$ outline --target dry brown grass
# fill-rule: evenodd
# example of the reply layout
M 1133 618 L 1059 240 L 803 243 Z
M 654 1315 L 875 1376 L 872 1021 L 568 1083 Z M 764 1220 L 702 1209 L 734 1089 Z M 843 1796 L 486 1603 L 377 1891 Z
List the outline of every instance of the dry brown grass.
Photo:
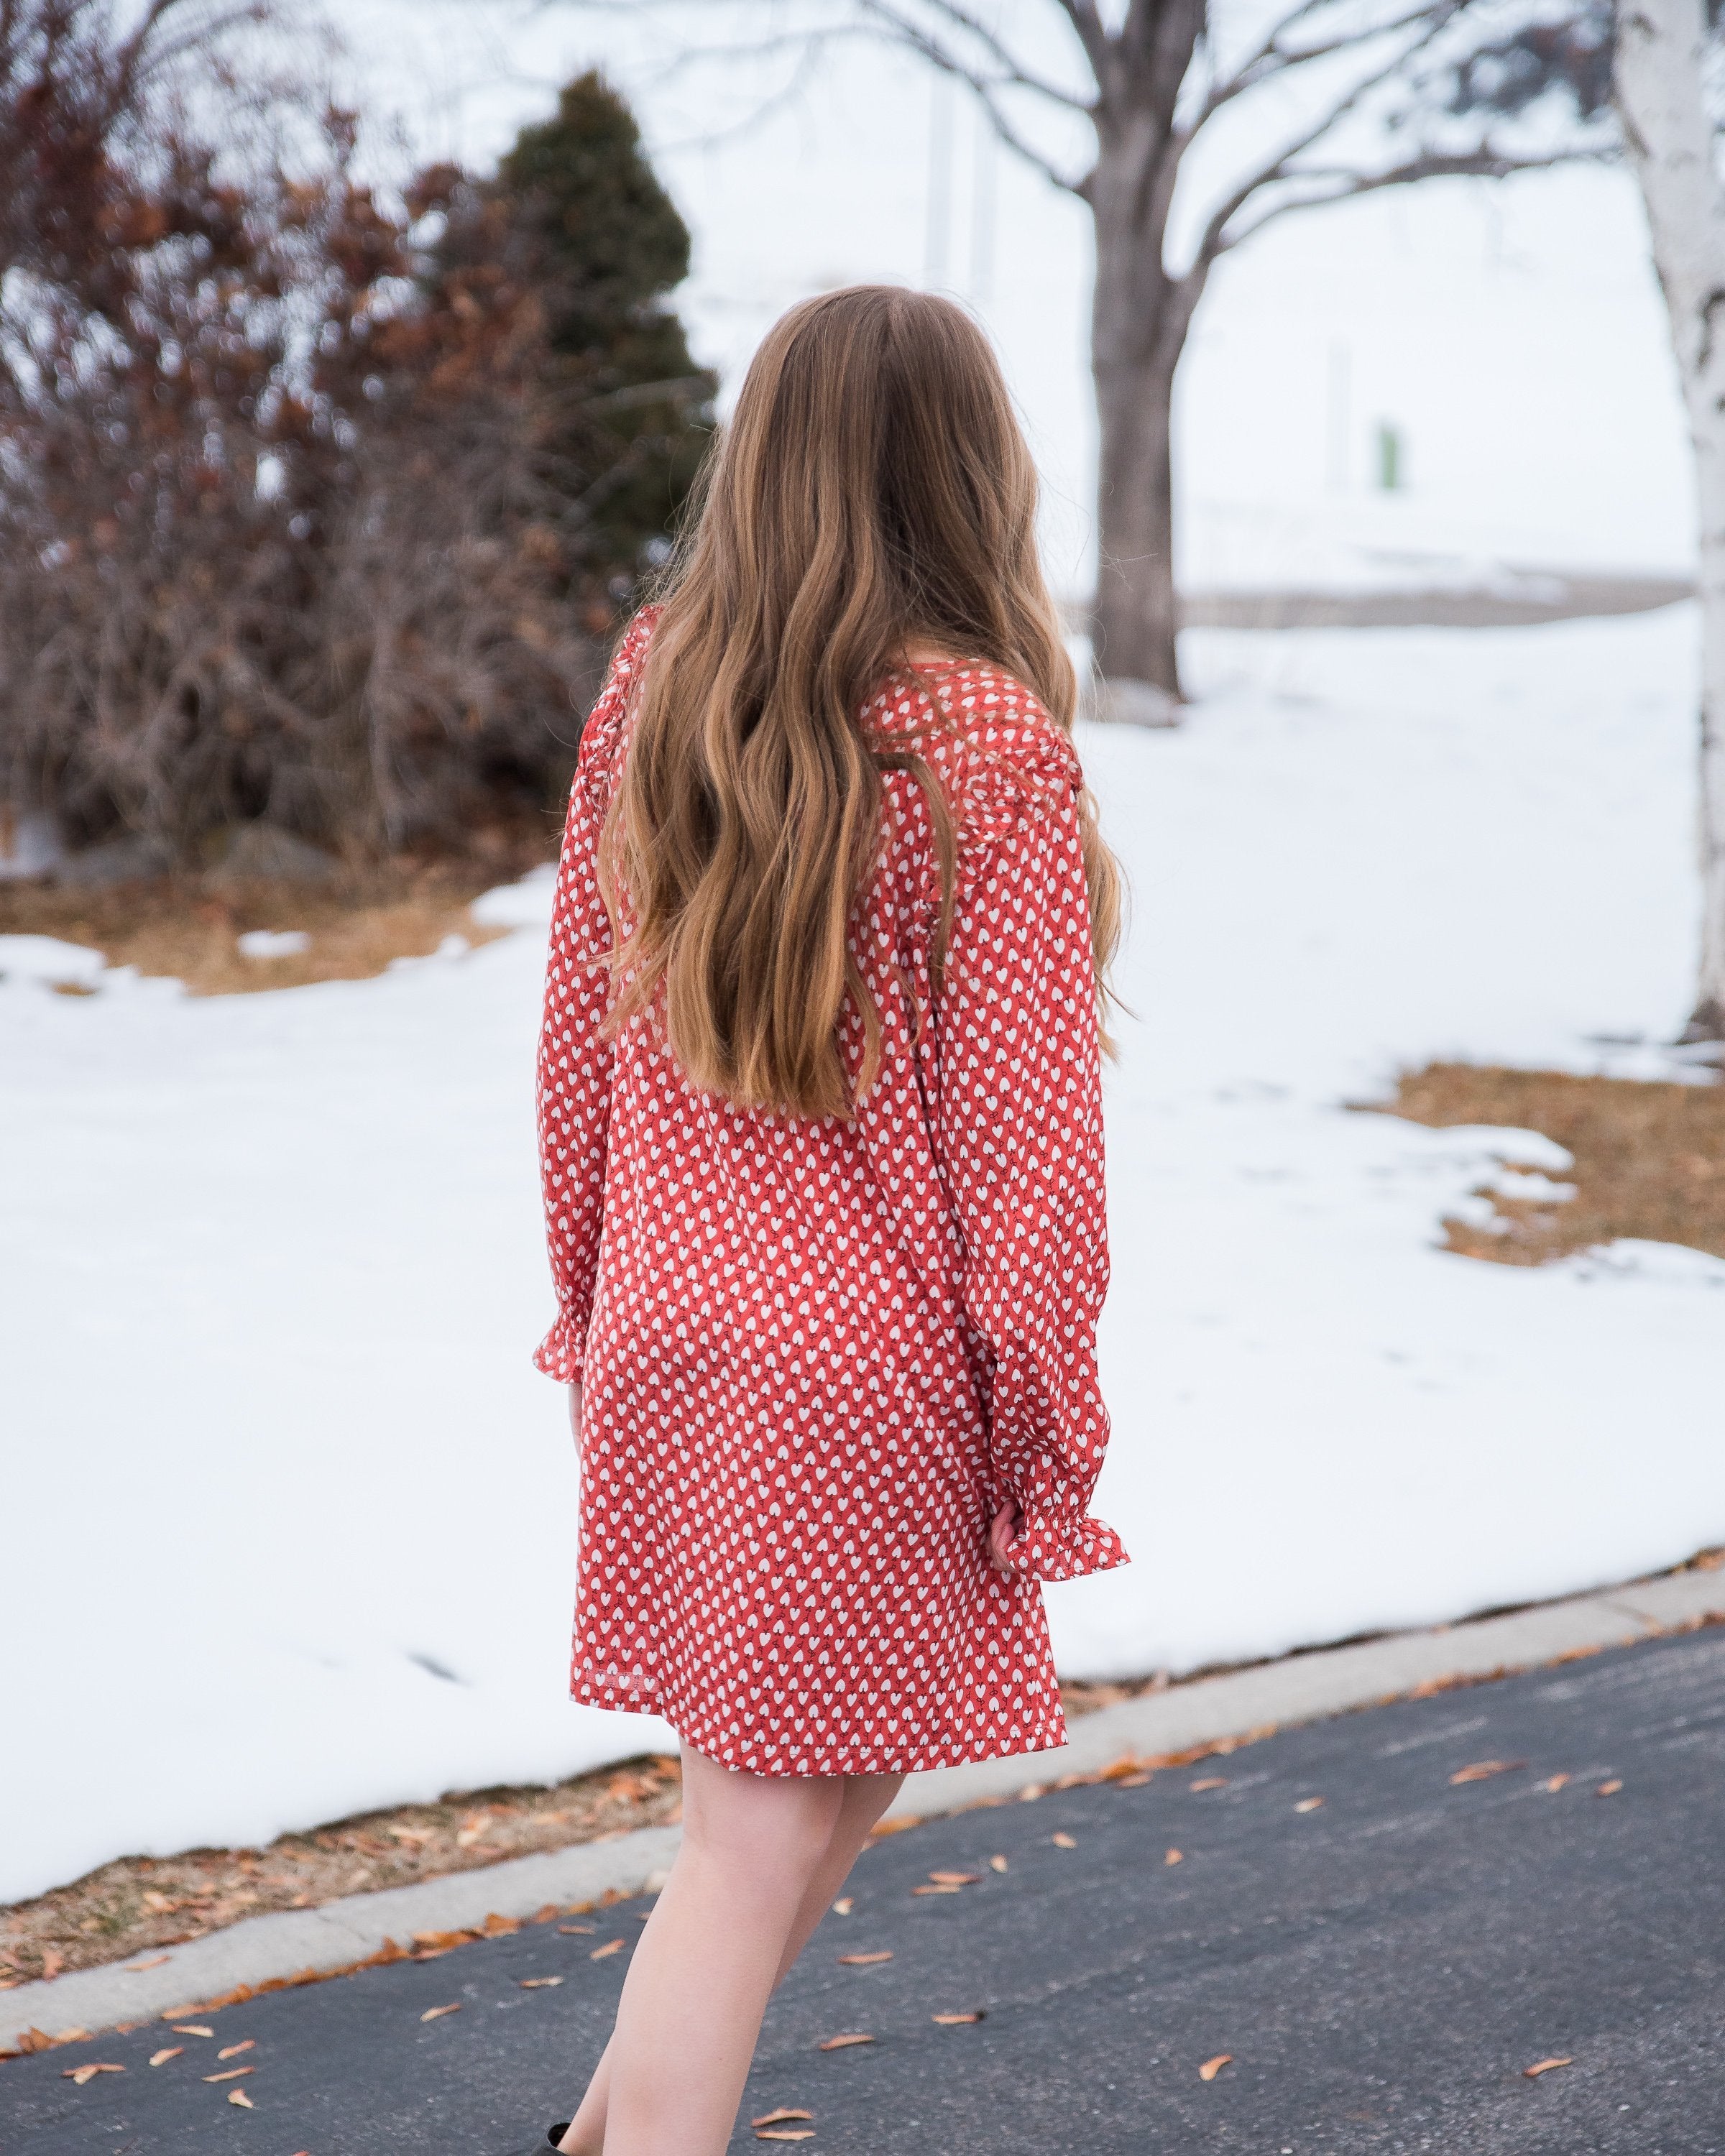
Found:
M 551 1789 L 499 1789 L 365 1815 L 280 1840 L 262 1850 L 202 1850 L 166 1859 L 130 1857 L 110 1862 L 71 1885 L 0 1912 L 0 1989 L 37 1978 L 125 1959 L 203 1935 L 244 1917 L 271 1911 L 316 1906 L 347 1894 L 398 1886 L 673 1820 L 680 1815 L 680 1766 L 675 1758 L 651 1757 L 572 1779 Z
M 1504 1226 L 1500 1233 L 1451 1219 L 1444 1222 L 1449 1248 L 1469 1256 L 1513 1265 L 1535 1265 L 1622 1237 L 1687 1245 L 1725 1258 L 1725 1085 L 1640 1082 L 1549 1071 L 1440 1063 L 1403 1076 L 1394 1101 L 1373 1106 L 1430 1126 L 1492 1125 L 1536 1130 L 1568 1150 L 1576 1163 L 1563 1179 L 1576 1185 L 1574 1199 L 1548 1204 L 1490 1195 Z
M 191 878 L 80 891 L 40 883 L 0 884 L 0 932 L 41 934 L 99 949 L 111 967 L 131 966 L 145 975 L 178 978 L 198 996 L 252 992 L 378 975 L 397 957 L 429 956 L 452 934 L 477 947 L 507 932 L 475 924 L 468 910 L 473 898 L 529 865 L 523 861 L 489 867 L 467 865 L 388 867 L 332 884 L 225 883 Z M 312 940 L 304 952 L 262 959 L 247 957 L 237 948 L 239 935 L 254 929 L 304 931 Z M 69 986 L 62 993 L 90 993 Z

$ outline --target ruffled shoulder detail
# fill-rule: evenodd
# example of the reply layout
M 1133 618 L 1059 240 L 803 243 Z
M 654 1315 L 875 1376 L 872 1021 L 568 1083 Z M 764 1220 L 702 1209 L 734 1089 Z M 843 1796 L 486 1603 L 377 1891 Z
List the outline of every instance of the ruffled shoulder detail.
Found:
M 616 649 L 603 688 L 581 732 L 575 783 L 583 788 L 593 809 L 603 817 L 620 762 L 620 752 L 660 609 L 649 606 L 636 613 Z
M 995 665 L 979 662 L 921 673 L 912 680 L 893 682 L 874 700 L 865 716 L 865 729 L 878 748 L 905 747 L 925 759 L 939 781 L 956 825 L 961 887 L 993 847 L 1043 816 L 1070 808 L 1083 783 L 1083 771 L 1074 743 L 1027 685 Z

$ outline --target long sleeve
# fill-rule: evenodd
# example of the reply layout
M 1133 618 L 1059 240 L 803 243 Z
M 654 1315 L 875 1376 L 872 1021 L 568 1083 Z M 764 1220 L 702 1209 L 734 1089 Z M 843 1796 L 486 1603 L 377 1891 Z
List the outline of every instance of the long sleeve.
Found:
M 962 867 L 944 983 L 935 1001 L 934 1042 L 938 1072 L 936 1139 L 963 1242 L 963 1301 L 992 1363 L 988 1394 L 990 1457 L 999 1493 L 1015 1499 L 1024 1520 L 1013 1551 L 1023 1569 L 1045 1581 L 1073 1578 L 1129 1562 L 1117 1534 L 1087 1512 L 1110 1428 L 1097 1380 L 1094 1332 L 1108 1281 L 1099 1040 L 1093 991 L 1088 904 L 1078 825 L 1076 762 L 1046 790 L 1025 798 Z
M 537 1060 L 537 1122 L 547 1241 L 557 1304 L 557 1318 L 533 1358 L 537 1368 L 567 1383 L 579 1378 L 598 1260 L 608 1146 L 614 1050 L 599 1031 L 610 1000 L 611 975 L 603 962 L 613 940 L 598 875 L 598 847 L 629 692 L 642 661 L 651 620 L 643 616 L 627 634 L 583 731 L 565 829 L 552 919 L 546 991 Z

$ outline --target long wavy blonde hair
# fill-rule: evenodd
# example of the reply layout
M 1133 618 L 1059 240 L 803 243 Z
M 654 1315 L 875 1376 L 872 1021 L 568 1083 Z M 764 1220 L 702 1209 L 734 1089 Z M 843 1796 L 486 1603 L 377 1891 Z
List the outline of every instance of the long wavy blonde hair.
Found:
M 1035 546 L 1036 475 L 992 350 L 974 321 L 947 300 L 892 287 L 859 285 L 801 302 L 778 321 L 760 347 L 697 487 L 691 519 L 664 578 L 629 749 L 600 844 L 601 886 L 616 931 L 620 885 L 634 918 L 614 957 L 621 981 L 611 1026 L 662 999 L 666 1043 L 689 1081 L 742 1106 L 821 1117 L 855 1113 L 838 1034 L 847 997 L 865 1028 L 859 1098 L 879 1069 L 880 1015 L 846 944 L 850 916 L 882 844 L 882 768 L 910 768 L 928 794 L 939 844 L 944 901 L 937 941 L 937 979 L 950 921 L 954 868 L 953 819 L 931 768 L 911 748 L 891 751 L 865 740 L 859 716 L 917 647 L 993 663 L 1028 685 L 1060 726 L 1070 730 L 1076 689 Z M 1080 805 L 1098 995 L 1119 933 L 1120 878 L 1086 791 Z

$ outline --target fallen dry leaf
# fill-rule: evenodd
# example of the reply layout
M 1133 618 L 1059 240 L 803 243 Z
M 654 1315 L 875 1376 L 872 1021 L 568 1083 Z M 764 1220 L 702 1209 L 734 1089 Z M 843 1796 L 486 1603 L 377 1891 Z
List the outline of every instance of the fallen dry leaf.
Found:
M 1165 1866 L 1173 1866 L 1183 1861 L 1183 1852 L 1177 1848 L 1169 1848 L 1165 1854 L 1164 1861 Z
M 140 1973 L 165 1964 L 170 1958 L 167 1954 L 159 1954 L 137 1964 L 125 1965 L 125 1973 Z
M 609 1957 L 621 1950 L 626 1943 L 624 1938 L 619 1938 L 590 1952 L 589 1958 L 594 1961 Z
M 956 1885 L 937 1884 L 915 1885 L 911 1891 L 913 1896 L 947 1895 L 962 1893 L 963 1888 Z
M 788 2128 L 757 2130 L 755 2136 L 757 2139 L 768 2141 L 798 2141 L 813 2137 L 813 2128 Z
M 251 2100 L 244 2092 L 236 2089 L 228 2092 L 227 2099 L 229 2104 L 249 2109 L 254 2107 Z
M 1190 1793 L 1199 1793 L 1226 1786 L 1229 1778 L 1221 1776 L 1210 1776 L 1194 1780 L 1189 1786 Z
M 455 2002 L 425 2010 L 419 2017 L 421 2022 L 425 2023 L 450 2014 L 462 2010 L 462 2002 Z
M 151 2056 L 148 2062 L 151 2067 L 158 2066 L 174 2057 L 183 2055 L 185 2046 L 164 2047 Z
M 1525 2077 L 1536 2078 L 1548 2071 L 1571 2065 L 1574 2061 L 1571 2056 L 1552 2056 L 1541 2060 L 1522 2071 Z
M 986 2017 L 983 2010 L 963 2013 L 932 2015 L 932 2019 L 934 2023 L 945 2026 L 978 2023 Z
M 1527 1762 L 1491 1759 L 1470 1763 L 1450 1775 L 1449 1780 L 1451 1786 L 1483 1780 L 1503 1773 L 1525 1767 Z
M 63 2071 L 61 2077 L 72 2079 L 76 2086 L 82 2087 L 98 2074 L 117 2073 L 126 2071 L 124 2066 L 117 2064 L 90 2062 L 74 2068 Z
M 560 1924 L 557 1928 L 559 1933 L 565 1935 L 593 1934 L 598 1928 L 593 1925 L 578 1924 Z
M 200 2025 L 187 2024 L 183 2025 L 175 2024 L 174 2033 L 208 2039 L 213 2039 L 215 2033 L 212 2028 Z
M 871 1838 L 878 1839 L 915 1828 L 922 1823 L 919 1817 L 898 1817 L 885 1819 L 878 1822 L 870 1830 Z
M 959 1887 L 979 1881 L 981 1875 L 968 1871 L 935 1871 L 927 1875 L 930 1881 L 937 1884 Z
M 243 2042 L 223 2048 L 218 2051 L 218 2058 L 224 2061 L 254 2048 L 256 2040 L 247 2040 Z
M 1103 1783 L 1119 1782 L 1132 1778 L 1141 1771 L 1138 1760 L 1134 1755 L 1128 1754 L 1124 1756 L 1101 1772 L 1097 1779 Z
M 1050 1837 L 1055 1845 L 1065 1849 L 1075 1849 L 1077 1845 L 1076 1840 L 1070 1835 L 1064 1832 L 1056 1832 Z
M 1204 2062 L 1199 2069 L 1201 2079 L 1207 2082 L 1214 2081 L 1225 2065 L 1232 2061 L 1232 2055 L 1220 2054 Z
M 518 1987 L 525 1989 L 546 1988 L 557 1988 L 563 1983 L 564 1979 L 560 1974 L 518 1980 Z
M 1294 1808 L 1297 1813 L 1307 1813 L 1319 1808 L 1324 1804 L 1325 1800 L 1322 1796 L 1313 1796 L 1298 1800 Z
M 998 1854 L 990 1857 L 988 1861 L 990 1869 L 998 1873 L 1006 1873 L 1009 1869 L 1008 1858 L 1003 1854 Z
M 218 2074 L 203 2077 L 207 2083 L 218 2083 L 234 2080 L 252 2074 L 258 2069 L 254 2066 L 249 2065 L 238 2068 L 229 2069 Z
M 1604 1797 L 1612 1795 L 1620 1792 L 1624 1785 L 1620 1779 L 1612 1779 L 1600 1784 L 1595 1793 L 1598 1796 Z
M 875 1964 L 892 1960 L 893 1950 L 880 1950 L 869 1953 L 843 1954 L 836 1958 L 840 1965 L 860 1966 Z
M 470 1930 L 425 1931 L 413 1934 L 415 1948 L 419 1950 L 418 1958 L 429 1958 L 471 1942 L 478 1935 Z
M 752 2128 L 757 2128 L 797 2121 L 812 2122 L 814 2115 L 806 2109 L 782 2107 L 752 2119 L 750 2123 Z
M 842 1916 L 847 1916 L 852 1912 L 855 1906 L 854 1897 L 847 1897 L 836 1900 L 832 1906 L 834 1912 Z
M 55 2033 L 52 2040 L 53 2043 L 63 2045 L 72 2042 L 90 2040 L 92 2032 L 80 2026 L 64 2029 Z
M 25 2056 L 34 2055 L 54 2046 L 54 2039 L 44 2032 L 33 2026 L 23 2033 L 18 2040 L 18 2049 L 20 2054 Z
M 1561 1773 L 1552 1776 L 1540 1785 L 1545 1791 L 1555 1793 L 1566 1786 L 1572 1778 L 1568 1773 Z
M 1142 1787 L 1148 1784 L 1152 1779 L 1151 1773 L 1140 1771 L 1123 1777 L 1117 1783 L 1117 1786 L 1124 1789 Z
M 872 2035 L 862 2033 L 846 2033 L 821 2041 L 817 2048 L 825 2051 L 860 2045 L 872 2043 L 875 2040 Z

